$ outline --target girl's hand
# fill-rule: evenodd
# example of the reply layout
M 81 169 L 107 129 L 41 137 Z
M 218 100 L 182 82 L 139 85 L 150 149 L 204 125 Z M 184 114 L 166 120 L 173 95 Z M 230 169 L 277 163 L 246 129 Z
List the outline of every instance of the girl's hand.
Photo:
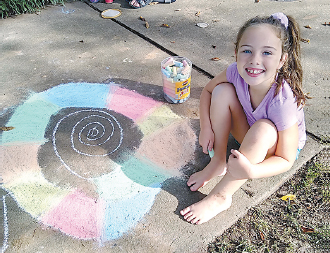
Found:
M 253 178 L 252 175 L 252 167 L 253 167 L 249 160 L 241 153 L 237 150 L 232 149 L 231 151 L 231 155 L 229 157 L 227 169 L 230 174 L 236 179 L 239 180 L 244 179 L 248 179 Z
M 213 149 L 214 139 L 214 133 L 212 129 L 211 128 L 202 130 L 202 128 L 199 135 L 199 142 L 203 149 L 203 151 L 206 155 L 207 154 Z

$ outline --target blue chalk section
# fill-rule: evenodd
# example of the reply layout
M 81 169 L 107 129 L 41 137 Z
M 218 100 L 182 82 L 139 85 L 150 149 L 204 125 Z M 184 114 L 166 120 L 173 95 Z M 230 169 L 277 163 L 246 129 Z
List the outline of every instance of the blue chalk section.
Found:
M 84 83 L 70 83 L 66 84 L 62 84 L 41 93 L 40 94 L 46 100 L 61 107 L 80 107 L 101 108 L 105 108 L 110 88 L 110 84 Z
M 157 187 L 153 188 L 149 188 L 145 191 L 138 194 L 122 201 L 116 202 L 107 202 L 106 211 L 104 219 L 104 240 L 106 241 L 116 239 L 120 237 L 131 229 L 135 227 L 140 219 L 149 211 L 153 204 L 156 196 L 160 191 L 160 183 Z
M 2 144 L 15 143 L 33 143 L 42 144 L 46 141 L 44 137 L 45 131 L 51 116 L 61 109 L 60 107 L 45 100 L 37 94 L 33 94 L 23 105 L 18 106 L 11 118 L 7 123 L 6 126 L 10 126 L 15 128 L 13 130 L 2 132 Z

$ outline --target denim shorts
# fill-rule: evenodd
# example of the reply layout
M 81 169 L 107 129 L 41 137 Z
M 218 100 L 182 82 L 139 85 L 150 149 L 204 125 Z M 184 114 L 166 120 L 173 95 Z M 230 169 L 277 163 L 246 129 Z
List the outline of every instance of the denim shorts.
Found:
M 302 150 L 298 148 L 296 154 L 296 160 L 297 160 L 301 151 Z

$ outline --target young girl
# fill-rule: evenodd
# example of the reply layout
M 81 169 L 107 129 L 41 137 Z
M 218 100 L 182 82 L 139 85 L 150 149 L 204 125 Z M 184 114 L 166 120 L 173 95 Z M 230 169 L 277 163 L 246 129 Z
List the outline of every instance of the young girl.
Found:
M 222 179 L 204 199 L 180 211 L 186 221 L 196 224 L 204 223 L 231 206 L 232 196 L 248 179 L 267 177 L 282 173 L 290 169 L 306 141 L 303 107 L 307 98 L 302 91 L 302 68 L 300 62 L 300 34 L 298 25 L 294 19 L 281 13 L 276 13 L 268 17 L 255 17 L 246 22 L 239 31 L 235 46 L 236 62 L 209 82 L 202 91 L 200 102 L 200 132 L 199 141 L 204 153 L 214 150 L 214 155 L 209 163 L 203 170 L 192 175 L 187 183 L 192 191 L 196 191 L 214 177 L 220 175 L 225 175 Z M 229 132 L 241 144 L 239 150 L 233 150 L 226 165 L 226 151 Z

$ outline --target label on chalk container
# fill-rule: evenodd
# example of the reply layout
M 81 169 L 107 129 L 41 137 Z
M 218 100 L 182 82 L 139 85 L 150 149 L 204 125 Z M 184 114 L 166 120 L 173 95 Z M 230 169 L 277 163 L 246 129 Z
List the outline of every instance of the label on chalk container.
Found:
M 190 76 L 187 80 L 180 82 L 176 82 L 175 85 L 176 89 L 175 98 L 178 100 L 184 99 L 189 97 L 190 95 L 190 84 L 191 78 Z
M 173 99 L 178 100 L 182 100 L 190 97 L 190 87 L 191 77 L 189 77 L 189 78 L 183 81 L 173 83 L 167 82 L 166 83 L 163 87 L 164 93 Z

